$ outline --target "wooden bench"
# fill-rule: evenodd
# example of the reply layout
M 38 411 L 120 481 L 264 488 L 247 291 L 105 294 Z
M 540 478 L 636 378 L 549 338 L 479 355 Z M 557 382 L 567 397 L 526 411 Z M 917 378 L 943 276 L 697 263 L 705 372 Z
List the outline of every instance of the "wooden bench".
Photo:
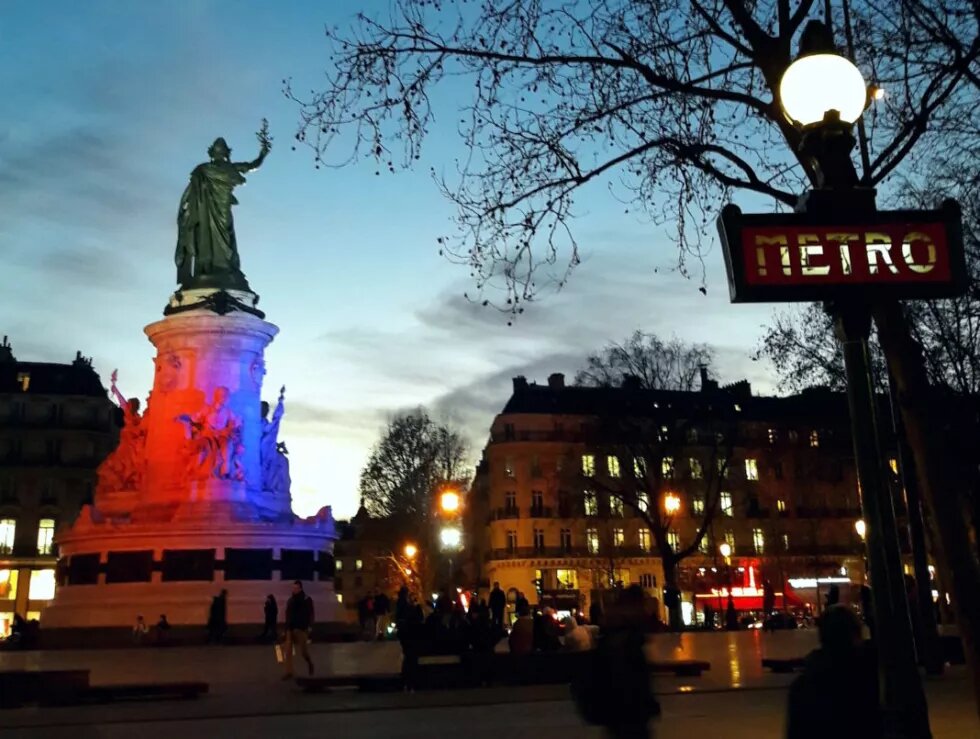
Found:
M 709 662 L 700 660 L 672 660 L 668 661 L 656 661 L 649 663 L 649 670 L 653 673 L 672 673 L 676 676 L 681 677 L 700 677 L 702 672 L 711 670 L 711 666 Z
M 209 684 L 204 682 L 189 682 L 149 683 L 114 684 L 89 687 L 82 696 L 86 702 L 103 703 L 131 700 L 143 700 L 156 699 L 160 700 L 175 699 L 196 699 L 201 695 L 209 692 Z
M 781 659 L 771 658 L 762 658 L 762 668 L 769 669 L 774 673 L 780 673 L 782 674 L 791 673 L 804 667 L 805 659 L 799 657 L 795 658 L 785 658 Z

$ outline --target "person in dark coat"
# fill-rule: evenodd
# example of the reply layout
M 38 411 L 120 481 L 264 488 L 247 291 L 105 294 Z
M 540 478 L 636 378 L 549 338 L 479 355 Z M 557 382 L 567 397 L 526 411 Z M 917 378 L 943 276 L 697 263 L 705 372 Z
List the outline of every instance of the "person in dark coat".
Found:
M 208 634 L 207 642 L 219 644 L 223 641 L 224 635 L 227 629 L 227 590 L 223 589 L 220 594 L 214 597 L 210 607 L 209 616 L 207 624 Z
M 807 655 L 803 673 L 791 684 L 788 700 L 786 739 L 824 739 L 831 736 L 837 739 L 882 739 L 882 720 L 879 704 L 877 666 L 874 651 L 863 644 L 860 619 L 849 607 L 839 604 L 827 608 L 818 621 L 820 648 Z
M 493 588 L 489 595 L 488 605 L 490 610 L 491 620 L 494 630 L 502 628 L 506 603 L 506 597 L 504 592 L 500 587 L 499 582 L 494 582 Z
M 296 580 L 293 584 L 291 597 L 287 600 L 285 617 L 286 637 L 284 648 L 284 659 L 285 669 L 284 680 L 293 677 L 293 654 L 294 648 L 298 651 L 307 663 L 309 675 L 314 675 L 314 665 L 309 650 L 309 634 L 314 622 L 314 608 L 312 599 L 304 592 L 301 580 Z
M 275 639 L 278 615 L 278 604 L 273 594 L 268 594 L 264 606 L 264 629 L 259 639 Z
M 517 597 L 515 603 L 515 611 L 520 612 L 518 611 L 525 610 L 530 611 L 530 606 L 529 602 L 523 592 L 518 592 Z
M 733 597 L 729 595 L 726 609 L 725 620 L 725 629 L 731 631 L 739 629 L 738 617 L 734 602 Z

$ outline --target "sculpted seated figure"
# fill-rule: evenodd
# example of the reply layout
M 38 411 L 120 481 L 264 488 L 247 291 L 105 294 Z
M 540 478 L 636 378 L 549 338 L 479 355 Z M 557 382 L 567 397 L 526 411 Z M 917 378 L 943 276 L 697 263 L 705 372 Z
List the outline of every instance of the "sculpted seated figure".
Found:
M 214 390 L 211 403 L 192 416 L 185 414 L 176 419 L 185 424 L 189 441 L 188 470 L 191 479 L 201 479 L 214 478 L 240 481 L 244 479 L 244 472 L 241 461 L 244 449 L 242 443 L 242 420 L 227 405 L 229 389 L 222 386 Z

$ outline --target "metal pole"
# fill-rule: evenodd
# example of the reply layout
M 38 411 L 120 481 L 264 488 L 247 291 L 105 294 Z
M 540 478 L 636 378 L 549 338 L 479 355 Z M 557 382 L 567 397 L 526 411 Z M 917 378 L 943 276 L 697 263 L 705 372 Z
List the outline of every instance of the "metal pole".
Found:
M 918 610 L 920 628 L 916 634 L 916 644 L 920 659 L 929 675 L 941 675 L 944 671 L 944 661 L 932 599 L 922 505 L 913 460 L 903 428 L 893 378 L 889 372 L 889 392 L 893 427 L 897 442 L 897 460 L 905 495 L 910 539 L 916 583 L 917 603 L 909 602 L 909 608 Z
M 931 739 L 928 710 L 916 661 L 893 502 L 887 485 L 879 447 L 875 418 L 875 398 L 872 385 L 867 343 L 870 330 L 870 309 L 864 305 L 838 303 L 830 307 L 843 350 L 852 433 L 863 515 L 866 523 L 866 540 L 876 627 L 875 645 L 878 659 L 882 705 L 885 722 L 885 737 L 899 739 Z

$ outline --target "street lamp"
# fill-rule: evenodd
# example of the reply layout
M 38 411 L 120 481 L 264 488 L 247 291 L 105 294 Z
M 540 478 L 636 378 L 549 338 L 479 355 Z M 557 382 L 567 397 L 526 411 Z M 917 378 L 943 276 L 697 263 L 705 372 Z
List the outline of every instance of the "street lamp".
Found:
M 462 537 L 462 533 L 460 529 L 452 526 L 448 526 L 441 529 L 440 534 L 440 542 L 443 549 L 451 551 L 459 549 L 461 545 Z
M 728 542 L 724 542 L 719 545 L 719 552 L 724 559 L 726 560 L 726 564 L 730 564 L 730 559 L 732 552 L 731 546 Z
M 859 519 L 855 522 L 854 527 L 857 534 L 863 542 L 865 539 L 867 530 L 865 521 L 863 519 Z
M 460 509 L 460 496 L 456 491 L 448 490 L 442 493 L 440 497 L 440 505 L 441 511 L 445 514 L 455 514 Z
M 667 514 L 672 515 L 678 512 L 681 506 L 681 500 L 675 493 L 667 493 L 664 499 L 664 507 Z
M 412 543 L 407 543 L 404 547 L 403 551 L 405 556 L 409 559 L 414 559 L 418 552 L 417 546 Z

